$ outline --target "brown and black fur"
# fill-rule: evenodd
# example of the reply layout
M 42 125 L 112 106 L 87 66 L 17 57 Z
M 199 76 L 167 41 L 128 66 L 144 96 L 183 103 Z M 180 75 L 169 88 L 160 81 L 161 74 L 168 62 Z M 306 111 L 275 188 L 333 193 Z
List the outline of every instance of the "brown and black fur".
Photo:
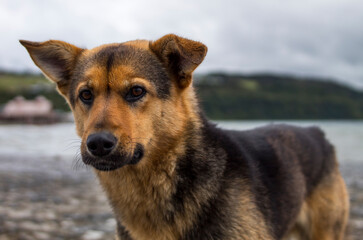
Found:
M 102 186 L 107 194 L 117 220 L 117 239 L 259 239 L 267 240 L 288 239 L 293 236 L 303 239 L 343 239 L 348 216 L 348 198 L 345 185 L 340 175 L 333 146 L 326 140 L 322 131 L 316 127 L 304 128 L 282 125 L 272 125 L 247 131 L 228 131 L 220 129 L 206 119 L 199 109 L 192 84 L 192 73 L 205 57 L 208 48 L 201 43 L 169 34 L 155 41 L 138 40 L 129 42 L 104 45 L 90 50 L 82 49 L 61 41 L 34 42 L 22 41 L 35 63 L 49 79 L 57 83 L 58 90 L 67 100 L 74 114 L 78 134 L 82 139 L 81 152 L 84 163 L 93 166 Z M 92 147 L 87 143 L 91 135 L 105 133 L 113 137 L 112 151 L 101 157 L 92 154 Z M 130 93 L 135 86 L 142 87 L 144 95 L 136 101 Z M 92 99 L 86 103 L 81 96 L 83 90 L 91 93 Z

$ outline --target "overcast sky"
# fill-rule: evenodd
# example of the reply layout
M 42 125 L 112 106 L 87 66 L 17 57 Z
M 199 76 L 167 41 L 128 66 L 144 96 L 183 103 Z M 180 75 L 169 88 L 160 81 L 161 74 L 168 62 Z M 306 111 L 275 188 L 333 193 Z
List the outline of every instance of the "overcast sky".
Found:
M 52 39 L 64 40 L 81 47 L 91 48 L 104 43 L 119 42 L 135 39 L 147 39 L 154 40 L 168 33 L 173 33 L 205 43 L 209 49 L 206 59 L 198 69 L 199 73 L 224 70 L 224 71 L 245 73 L 264 72 L 281 73 L 332 78 L 353 86 L 363 88 L 363 0 L 357 0 L 232 0 L 170 0 L 166 1 L 156 0 L 129 1 L 115 0 L 100 0 L 96 1 L 84 0 L 0 0 L 0 69 L 36 71 L 24 48 L 18 43 L 18 39 L 41 41 Z

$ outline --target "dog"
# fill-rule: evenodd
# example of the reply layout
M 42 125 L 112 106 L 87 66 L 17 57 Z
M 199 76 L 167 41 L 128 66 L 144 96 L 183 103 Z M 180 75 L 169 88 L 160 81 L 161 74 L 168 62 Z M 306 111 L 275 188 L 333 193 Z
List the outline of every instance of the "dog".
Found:
M 19 41 L 27 50 L 35 64 L 39 67 L 47 78 L 56 83 L 58 91 L 67 101 L 74 115 L 77 133 L 82 138 L 81 153 L 83 162 L 93 167 L 113 209 L 117 222 L 116 239 L 129 240 L 170 239 L 218 239 L 273 240 L 295 238 L 320 240 L 343 239 L 348 217 L 349 204 L 347 191 L 340 173 L 333 146 L 327 141 L 322 131 L 316 127 L 304 128 L 286 125 L 273 125 L 245 131 L 222 130 L 207 120 L 199 106 L 192 83 L 193 72 L 206 56 L 207 48 L 204 44 L 169 33 L 156 41 L 138 40 L 104 45 L 88 50 L 60 41 L 52 40 L 41 42 Z

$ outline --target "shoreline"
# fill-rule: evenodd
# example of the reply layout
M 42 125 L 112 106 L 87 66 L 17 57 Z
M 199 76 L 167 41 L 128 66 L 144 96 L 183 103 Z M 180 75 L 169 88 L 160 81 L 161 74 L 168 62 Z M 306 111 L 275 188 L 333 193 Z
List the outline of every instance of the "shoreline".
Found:
M 76 239 L 85 240 L 112 239 L 115 231 L 115 222 L 111 209 L 108 204 L 106 197 L 93 173 L 92 168 L 87 167 L 71 158 L 55 157 L 0 155 L 0 212 L 0 240 L 31 239 Z M 349 191 L 351 206 L 347 240 L 358 240 L 363 234 L 363 176 L 360 172 L 363 168 L 363 163 L 355 162 L 340 163 L 340 169 Z

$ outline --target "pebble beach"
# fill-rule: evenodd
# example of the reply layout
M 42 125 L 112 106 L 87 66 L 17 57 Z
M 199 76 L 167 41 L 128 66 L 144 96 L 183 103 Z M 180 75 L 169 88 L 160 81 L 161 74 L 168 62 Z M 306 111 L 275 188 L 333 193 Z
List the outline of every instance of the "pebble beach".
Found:
M 115 226 L 115 221 L 105 195 L 99 185 L 91 169 L 79 166 L 67 160 L 59 158 L 46 159 L 38 158 L 17 158 L 13 156 L 0 156 L 0 240 L 49 240 L 73 239 L 86 240 L 113 239 Z M 341 171 L 349 189 L 351 202 L 349 227 L 346 240 L 359 240 L 363 234 L 363 180 L 361 172 L 363 165 L 350 163 L 341 165 Z

